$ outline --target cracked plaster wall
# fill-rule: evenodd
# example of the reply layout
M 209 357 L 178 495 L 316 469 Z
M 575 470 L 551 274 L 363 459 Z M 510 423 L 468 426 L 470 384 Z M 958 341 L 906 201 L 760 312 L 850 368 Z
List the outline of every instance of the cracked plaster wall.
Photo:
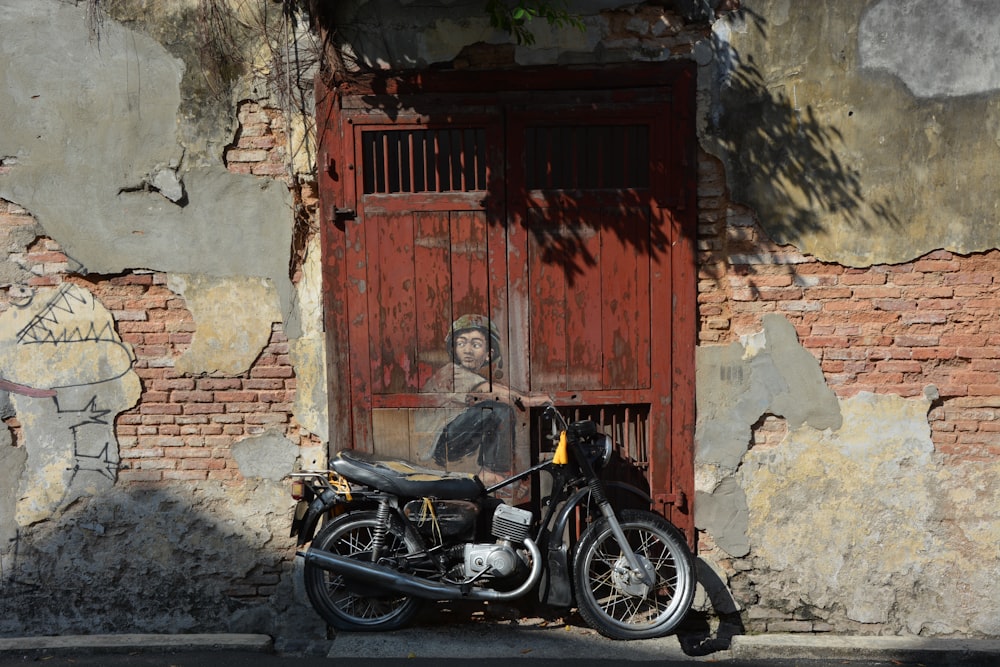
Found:
M 743 10 L 716 21 L 713 39 L 699 45 L 703 114 L 702 145 L 724 160 L 733 198 L 754 208 L 761 224 L 776 242 L 791 245 L 822 260 L 853 266 L 906 262 L 938 248 L 964 253 L 996 248 L 1000 239 L 995 223 L 1000 197 L 994 166 L 1000 157 L 1000 57 L 1000 19 L 991 3 L 971 0 L 943 3 L 927 0 L 855 0 L 801 4 L 783 0 L 743 0 Z
M 0 139 L 0 158 L 6 171 L 0 181 L 0 196 L 30 211 L 48 235 L 60 244 L 80 272 L 110 273 L 141 269 L 219 277 L 250 276 L 269 279 L 280 297 L 283 317 L 291 330 L 297 326 L 288 266 L 291 243 L 292 203 L 287 187 L 279 181 L 229 173 L 221 163 L 221 153 L 212 161 L 197 157 L 181 140 L 185 119 L 180 114 L 181 84 L 187 74 L 184 64 L 151 38 L 105 18 L 98 37 L 89 30 L 85 7 L 51 0 L 29 3 L 6 0 L 0 3 L 0 55 L 8 65 L 0 71 L 0 84 L 6 92 L 0 119 L 5 130 Z
M 169 280 L 194 313 L 196 327 L 192 349 L 178 362 L 180 373 L 242 373 L 266 344 L 273 322 L 283 322 L 305 387 L 325 387 L 325 361 L 317 335 L 321 314 L 310 295 L 319 291 L 319 271 L 311 271 L 298 289 L 288 279 L 293 217 L 291 195 L 282 181 L 232 173 L 222 165 L 222 149 L 236 129 L 233 98 L 210 99 L 201 82 L 212 82 L 212 72 L 194 70 L 184 62 L 196 62 L 201 36 L 191 25 L 198 12 L 198 2 L 171 3 L 153 10 L 118 2 L 107 5 L 135 29 L 104 15 L 94 28 L 83 4 L 45 0 L 30 3 L 0 0 L 0 56 L 7 66 L 0 69 L 0 84 L 7 94 L 0 108 L 0 196 L 30 212 L 37 223 L 33 228 L 11 228 L 5 246 L 14 254 L 42 233 L 54 239 L 70 259 L 70 270 L 102 274 L 144 269 L 176 274 Z M 325 438 L 325 394 L 313 389 L 301 395 L 295 406 L 300 421 Z M 32 276 L 14 261 L 0 263 L 0 281 L 17 289 Z M 234 96 L 259 95 L 242 84 L 234 84 Z
M 780 315 L 765 316 L 761 332 L 728 346 L 700 346 L 697 361 L 698 408 L 695 517 L 697 526 L 708 533 L 725 556 L 741 563 L 730 583 L 743 599 L 754 599 L 754 614 L 821 619 L 832 627 L 875 625 L 913 634 L 994 636 L 1000 633 L 996 555 L 1000 523 L 993 510 L 1000 502 L 1000 463 L 947 462 L 935 456 L 928 419 L 931 398 L 906 399 L 896 396 L 865 393 L 839 400 L 826 385 L 816 360 L 798 344 L 792 326 Z M 752 428 L 764 414 L 785 418 L 789 431 L 779 446 L 749 448 Z M 702 554 L 717 573 L 723 571 L 715 557 Z
M 255 78 L 232 82 L 232 95 L 209 94 L 216 77 L 191 65 L 203 62 L 203 36 L 195 23 L 200 5 L 193 0 L 155 7 L 123 2 L 108 3 L 133 29 L 105 16 L 93 32 L 84 5 L 48 0 L 30 3 L 0 0 L 0 56 L 9 66 L 0 69 L 0 83 L 7 94 L 0 108 L 0 196 L 29 211 L 37 222 L 32 228 L 10 229 L 5 248 L 15 254 L 42 232 L 55 240 L 70 259 L 72 270 L 102 274 L 142 269 L 178 274 L 173 280 L 196 313 L 195 346 L 181 362 L 181 370 L 195 374 L 244 370 L 265 344 L 273 322 L 283 322 L 304 389 L 294 406 L 298 421 L 325 440 L 327 430 L 322 318 L 316 295 L 321 287 L 320 271 L 303 269 L 304 278 L 294 287 L 289 277 L 293 220 L 292 197 L 281 180 L 230 173 L 222 163 L 222 151 L 237 130 L 236 101 L 266 95 L 266 85 Z M 0 283 L 16 286 L 32 277 L 17 262 L 0 262 Z M 306 144 L 299 118 L 288 118 L 296 147 Z M 309 152 L 294 150 L 298 163 Z
M 840 402 L 845 422 L 840 429 L 819 430 L 804 426 L 791 431 L 782 446 L 749 452 L 738 476 L 748 499 L 755 587 L 761 608 L 836 611 L 849 621 L 860 624 L 881 624 L 912 634 L 995 636 L 1000 632 L 996 553 L 1000 522 L 993 511 L 1000 499 L 995 481 L 1000 473 L 999 463 L 942 464 L 935 456 L 927 418 L 930 400 L 863 393 Z
M 120 460 L 114 425 L 118 414 L 136 405 L 141 391 L 130 347 L 117 335 L 113 316 L 88 290 L 65 281 L 60 288 L 28 288 L 34 276 L 17 258 L 38 236 L 50 237 L 69 258 L 69 273 L 114 274 L 140 270 L 161 272 L 192 313 L 197 329 L 176 370 L 194 376 L 245 373 L 269 340 L 274 322 L 283 323 L 303 387 L 294 407 L 297 423 L 323 434 L 326 428 L 324 362 L 318 304 L 319 272 L 314 266 L 298 288 L 289 279 L 293 218 L 293 200 L 284 181 L 232 173 L 221 163 L 224 147 L 235 140 L 237 102 L 268 94 L 240 83 L 210 104 L 198 87 L 207 75 L 184 64 L 198 61 L 201 34 L 188 24 L 201 5 L 195 0 L 160 4 L 134 3 L 130 9 L 150 16 L 124 25 L 103 13 L 94 31 L 84 2 L 0 0 L 0 125 L 0 198 L 31 214 L 29 226 L 5 225 L 0 282 L 9 292 L 11 306 L 0 315 L 0 377 L 55 395 L 2 394 L 3 417 L 16 416 L 20 428 L 17 444 L 5 426 L 0 433 L 0 634 L 33 632 L 110 632 L 130 628 L 167 632 L 209 628 L 239 632 L 322 636 L 321 624 L 283 573 L 290 501 L 279 479 L 292 469 L 300 447 L 275 431 L 234 444 L 243 484 L 191 483 L 182 490 L 151 490 L 115 483 Z M 129 2 L 110 2 L 97 8 L 127 14 Z M 305 454 L 320 461 L 322 451 Z

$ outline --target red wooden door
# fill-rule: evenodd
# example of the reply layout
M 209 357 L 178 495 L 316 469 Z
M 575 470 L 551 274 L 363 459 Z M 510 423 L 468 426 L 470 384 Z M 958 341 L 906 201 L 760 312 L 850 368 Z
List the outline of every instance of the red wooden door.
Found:
M 474 393 L 489 400 L 511 394 L 546 395 L 577 416 L 596 418 L 613 434 L 625 459 L 644 473 L 655 507 L 691 534 L 693 401 L 694 293 L 690 137 L 689 72 L 668 86 L 562 93 L 558 103 L 527 104 L 540 96 L 522 93 L 429 95 L 386 113 L 361 97 L 346 97 L 331 107 L 322 148 L 330 171 L 328 215 L 342 224 L 324 226 L 332 375 L 332 447 L 350 446 L 452 467 L 431 455 L 443 425 L 463 411 L 464 398 L 475 382 L 453 355 L 452 324 L 478 316 L 494 331 L 494 358 L 475 372 L 482 380 Z M 515 410 L 512 429 L 503 432 L 516 469 L 538 455 L 539 441 L 529 443 L 530 413 Z

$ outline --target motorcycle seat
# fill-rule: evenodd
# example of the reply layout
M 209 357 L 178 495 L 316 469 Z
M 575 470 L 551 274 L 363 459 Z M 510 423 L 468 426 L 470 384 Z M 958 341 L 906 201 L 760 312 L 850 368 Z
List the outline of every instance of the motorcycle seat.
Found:
M 355 450 L 340 450 L 331 461 L 331 469 L 349 481 L 400 496 L 414 498 L 427 497 L 441 499 L 469 499 L 481 496 L 486 488 L 476 475 L 465 473 L 446 472 L 418 466 L 401 459 L 383 458 Z

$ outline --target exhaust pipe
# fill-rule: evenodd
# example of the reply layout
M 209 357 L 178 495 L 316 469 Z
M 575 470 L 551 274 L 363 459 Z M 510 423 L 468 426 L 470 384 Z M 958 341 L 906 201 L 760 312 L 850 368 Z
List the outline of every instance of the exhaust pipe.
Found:
M 542 561 L 540 551 L 531 538 L 526 538 L 523 543 L 531 555 L 532 565 L 527 580 L 516 589 L 504 592 L 445 584 L 402 573 L 382 565 L 361 561 L 318 549 L 296 552 L 308 563 L 351 579 L 363 582 L 406 595 L 429 600 L 453 600 L 464 599 L 482 601 L 498 601 L 515 599 L 530 591 L 540 579 L 542 572 Z

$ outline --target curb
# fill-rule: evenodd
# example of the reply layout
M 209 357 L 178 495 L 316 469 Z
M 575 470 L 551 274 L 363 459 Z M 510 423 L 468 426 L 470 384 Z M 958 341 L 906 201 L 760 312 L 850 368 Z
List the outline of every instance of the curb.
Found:
M 238 651 L 273 652 L 273 641 L 269 635 L 243 634 L 133 634 L 111 635 L 97 635 L 43 636 L 34 637 L 0 638 L 0 655 L 6 654 L 113 653 L 152 652 L 173 652 L 190 650 L 213 651 Z
M 787 634 L 739 635 L 733 637 L 729 652 L 732 658 L 739 659 L 777 658 L 843 660 L 871 660 L 925 663 L 936 665 L 1000 665 L 1000 640 L 922 638 L 918 637 Z

